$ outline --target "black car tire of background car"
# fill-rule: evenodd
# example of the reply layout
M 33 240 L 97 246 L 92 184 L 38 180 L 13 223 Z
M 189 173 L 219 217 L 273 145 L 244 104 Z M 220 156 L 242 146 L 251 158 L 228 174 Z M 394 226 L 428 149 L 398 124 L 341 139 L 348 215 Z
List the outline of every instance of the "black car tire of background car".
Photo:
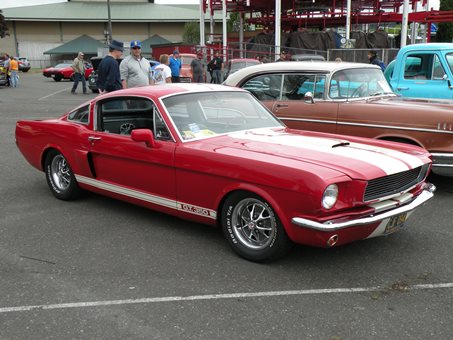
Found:
M 54 79 L 54 81 L 58 82 L 62 80 L 62 76 L 58 75 L 55 75 L 53 79 Z

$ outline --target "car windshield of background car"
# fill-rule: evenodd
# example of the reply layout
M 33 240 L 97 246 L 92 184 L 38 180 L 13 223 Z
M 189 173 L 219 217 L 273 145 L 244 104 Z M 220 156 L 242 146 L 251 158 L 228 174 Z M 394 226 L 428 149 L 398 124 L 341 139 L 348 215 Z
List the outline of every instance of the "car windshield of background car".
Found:
M 330 98 L 335 99 L 363 98 L 385 94 L 391 94 L 393 93 L 384 76 L 380 69 L 348 69 L 344 70 L 338 71 L 331 77 L 329 94 Z
M 193 60 L 195 60 L 195 57 L 187 56 L 181 56 L 181 64 L 186 64 L 190 65 Z
M 190 140 L 208 138 L 220 134 L 235 132 L 249 129 L 262 128 L 279 127 L 284 126 L 274 116 L 249 93 L 237 92 L 211 92 L 209 93 L 185 94 L 172 96 L 163 100 L 166 109 L 179 133 L 180 137 L 184 140 Z
M 55 68 L 60 69 L 62 68 L 69 67 L 72 65 L 70 64 L 57 64 L 57 65 L 53 67 Z

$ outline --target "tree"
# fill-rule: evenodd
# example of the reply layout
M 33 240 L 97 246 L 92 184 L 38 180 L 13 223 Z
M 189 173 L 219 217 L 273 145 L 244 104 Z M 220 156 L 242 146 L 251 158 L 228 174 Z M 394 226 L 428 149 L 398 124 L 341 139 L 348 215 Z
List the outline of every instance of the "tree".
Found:
M 453 38 L 453 23 L 451 22 L 448 22 L 444 23 L 439 23 L 438 28 L 436 35 L 436 41 L 439 42 L 452 42 Z M 440 11 L 446 11 L 453 10 L 453 0 L 441 0 L 440 3 Z
M 194 22 L 186 22 L 184 26 L 183 41 L 184 43 L 191 44 L 199 44 L 200 42 L 200 34 L 199 27 L 198 23 Z
M 9 36 L 9 32 L 8 27 L 6 24 L 5 19 L 2 13 L 2 10 L 0 10 L 0 38 L 4 38 L 5 36 Z

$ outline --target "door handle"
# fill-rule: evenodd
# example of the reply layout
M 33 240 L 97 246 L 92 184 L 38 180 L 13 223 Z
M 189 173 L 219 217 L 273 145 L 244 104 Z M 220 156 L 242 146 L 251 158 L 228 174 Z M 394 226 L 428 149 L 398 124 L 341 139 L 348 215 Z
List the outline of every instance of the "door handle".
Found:
M 398 91 L 405 90 L 409 90 L 409 87 L 398 87 L 397 89 Z
M 276 104 L 276 107 L 279 108 L 286 108 L 289 106 L 286 104 Z
M 92 142 L 97 141 L 102 139 L 101 137 L 93 136 L 89 136 L 88 139 L 91 143 Z

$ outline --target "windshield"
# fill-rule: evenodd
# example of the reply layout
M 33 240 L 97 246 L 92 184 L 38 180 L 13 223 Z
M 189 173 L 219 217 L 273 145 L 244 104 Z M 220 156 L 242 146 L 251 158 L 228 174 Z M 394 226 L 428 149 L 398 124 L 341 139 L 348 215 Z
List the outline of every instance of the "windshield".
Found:
M 249 93 L 241 92 L 210 92 L 208 93 L 201 93 L 177 95 L 167 98 L 163 100 L 165 107 L 180 135 L 183 140 L 189 140 L 206 138 L 220 134 L 234 132 L 249 129 L 269 127 L 279 127 L 284 126 L 276 118 Z
M 231 69 L 232 71 L 236 71 L 246 67 L 259 64 L 259 62 L 257 61 L 244 61 L 240 62 L 233 62 L 231 65 Z
M 71 66 L 71 64 L 67 64 L 63 63 L 62 64 L 58 64 L 55 66 L 54 67 L 54 68 L 58 68 L 58 69 L 67 67 Z
M 193 60 L 197 58 L 193 56 L 181 56 L 181 62 L 182 64 L 186 64 L 190 65 Z
M 335 99 L 360 98 L 393 93 L 384 76 L 383 72 L 379 69 L 346 69 L 344 70 L 338 71 L 331 77 L 329 94 L 330 98 Z

